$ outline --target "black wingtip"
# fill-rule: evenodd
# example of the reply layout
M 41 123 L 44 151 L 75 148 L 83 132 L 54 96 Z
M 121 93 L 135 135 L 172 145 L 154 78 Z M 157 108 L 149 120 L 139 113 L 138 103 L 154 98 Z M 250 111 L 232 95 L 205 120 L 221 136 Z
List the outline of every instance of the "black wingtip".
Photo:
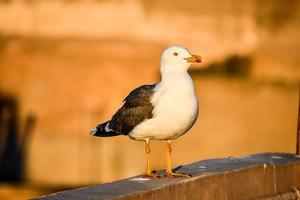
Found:
M 107 131 L 105 128 L 109 122 L 105 122 L 105 123 L 99 125 L 95 128 L 91 129 L 90 134 L 94 136 L 101 137 L 109 137 L 121 135 L 113 131 L 109 130 Z

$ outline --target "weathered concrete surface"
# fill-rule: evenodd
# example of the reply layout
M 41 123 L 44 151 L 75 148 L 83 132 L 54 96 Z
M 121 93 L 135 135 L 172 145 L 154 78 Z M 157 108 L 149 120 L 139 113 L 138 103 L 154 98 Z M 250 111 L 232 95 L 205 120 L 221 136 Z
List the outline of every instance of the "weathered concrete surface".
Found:
M 281 153 L 265 153 L 241 157 L 233 157 L 227 158 L 206 160 L 193 163 L 179 168 L 178 171 L 192 174 L 193 178 L 166 178 L 150 180 L 146 180 L 139 176 L 110 183 L 85 187 L 74 190 L 65 191 L 40 197 L 35 199 L 53 200 L 51 199 L 106 199 L 127 199 L 149 200 L 166 199 L 174 200 L 179 199 L 201 199 L 205 200 L 228 199 L 238 200 L 247 199 L 295 199 L 299 198 L 300 182 L 300 156 L 291 154 Z

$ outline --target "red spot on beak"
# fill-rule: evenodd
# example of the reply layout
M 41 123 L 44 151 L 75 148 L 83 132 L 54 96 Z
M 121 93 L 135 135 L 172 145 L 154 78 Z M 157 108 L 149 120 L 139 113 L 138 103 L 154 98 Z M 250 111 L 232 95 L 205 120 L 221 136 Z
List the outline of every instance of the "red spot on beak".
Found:
M 201 59 L 197 58 L 195 61 L 195 62 L 200 63 L 201 61 Z

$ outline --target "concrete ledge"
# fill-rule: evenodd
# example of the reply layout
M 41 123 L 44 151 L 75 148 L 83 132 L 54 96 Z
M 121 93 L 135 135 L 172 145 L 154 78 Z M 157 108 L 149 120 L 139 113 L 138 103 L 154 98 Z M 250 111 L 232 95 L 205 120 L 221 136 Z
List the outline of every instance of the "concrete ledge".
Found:
M 220 159 L 214 159 L 201 161 L 180 167 L 178 171 L 192 174 L 193 178 L 167 178 L 148 180 L 142 178 L 142 176 L 138 176 L 106 184 L 90 186 L 73 190 L 64 191 L 36 198 L 45 200 L 64 199 L 77 200 L 100 199 L 106 200 L 110 199 L 127 200 L 155 200 L 162 199 L 171 200 L 182 199 L 187 200 L 192 199 L 211 200 L 226 199 L 230 200 L 255 199 L 300 199 L 300 155 L 281 153 L 264 153 L 241 157 L 232 157 Z

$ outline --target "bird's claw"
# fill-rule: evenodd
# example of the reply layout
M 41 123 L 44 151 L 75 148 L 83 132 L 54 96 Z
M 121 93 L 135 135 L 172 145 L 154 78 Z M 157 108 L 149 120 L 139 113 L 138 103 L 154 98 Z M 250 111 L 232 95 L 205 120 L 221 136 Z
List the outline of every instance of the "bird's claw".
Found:
M 167 177 L 192 177 L 192 175 L 191 174 L 177 173 L 171 172 L 167 172 Z
M 142 177 L 147 178 L 153 179 L 158 178 L 164 178 L 164 175 L 157 173 L 155 170 L 150 173 L 147 173 Z

